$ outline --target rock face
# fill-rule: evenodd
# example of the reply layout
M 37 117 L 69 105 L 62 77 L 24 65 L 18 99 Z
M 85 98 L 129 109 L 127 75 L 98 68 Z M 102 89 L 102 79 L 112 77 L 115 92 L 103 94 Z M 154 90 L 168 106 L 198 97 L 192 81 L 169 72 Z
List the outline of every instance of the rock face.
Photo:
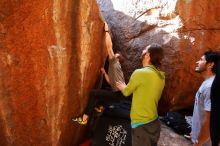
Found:
M 106 53 L 103 47 L 104 37 L 103 28 L 104 24 L 99 14 L 99 10 L 95 0 L 58 0 L 54 1 L 44 0 L 21 0 L 15 1 L 1 0 L 0 3 L 0 130 L 0 146 L 28 146 L 32 145 L 49 146 L 68 146 L 76 145 L 81 137 L 86 128 L 79 127 L 71 122 L 71 117 L 81 114 L 85 105 L 89 91 L 94 87 L 100 68 L 103 64 Z
M 95 87 L 100 68 L 103 64 L 106 53 L 103 43 L 103 22 L 99 14 L 99 10 L 95 0 L 58 0 L 54 1 L 44 0 L 18 0 L 14 1 L 0 0 L 0 130 L 0 146 L 27 146 L 31 145 L 50 146 L 64 146 L 77 145 L 83 134 L 86 129 L 78 126 L 71 123 L 71 117 L 78 116 L 83 112 L 88 96 L 90 90 Z M 219 49 L 220 35 L 219 31 L 220 27 L 220 15 L 218 12 L 220 5 L 220 1 L 212 0 L 187 0 L 183 1 L 171 0 L 134 0 L 130 1 L 126 0 L 97 0 L 101 9 L 102 13 L 109 25 L 113 36 L 114 50 L 121 51 L 126 60 L 122 65 L 127 81 L 134 69 L 139 68 L 141 65 L 139 57 L 143 48 L 147 45 L 155 42 L 163 45 L 166 55 L 163 61 L 163 68 L 167 75 L 166 88 L 162 100 L 161 111 L 174 110 L 191 106 L 195 92 L 201 82 L 202 78 L 194 72 L 195 62 L 207 48 Z
M 158 43 L 162 45 L 165 51 L 165 57 L 163 61 L 162 69 L 166 72 L 166 87 L 159 107 L 161 112 L 168 111 L 168 110 L 172 111 L 184 108 L 188 108 L 192 107 L 195 93 L 202 81 L 202 77 L 194 72 L 195 63 L 205 51 L 211 48 L 214 50 L 219 50 L 220 34 L 220 19 L 218 11 L 220 5 L 220 1 L 212 0 L 189 0 L 185 1 L 177 0 L 165 0 L 161 1 L 155 0 L 134 0 L 130 1 L 124 0 L 97 0 L 103 15 L 110 27 L 113 38 L 113 43 L 115 51 L 120 51 L 125 56 L 126 61 L 121 64 L 126 77 L 127 82 L 131 74 L 135 69 L 141 67 L 140 56 L 141 52 L 144 48 L 146 46 L 152 43 Z

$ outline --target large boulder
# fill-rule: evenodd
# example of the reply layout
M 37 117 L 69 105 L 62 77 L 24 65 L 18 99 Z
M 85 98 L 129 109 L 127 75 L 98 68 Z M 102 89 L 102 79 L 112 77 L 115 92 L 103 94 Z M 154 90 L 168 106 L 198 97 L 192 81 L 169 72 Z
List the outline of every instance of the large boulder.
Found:
M 33 145 L 48 146 L 69 146 L 76 145 L 82 137 L 85 129 L 76 125 L 71 122 L 71 117 L 80 115 L 82 113 L 86 103 L 89 92 L 96 84 L 96 80 L 100 72 L 99 69 L 103 65 L 106 54 L 105 48 L 103 50 L 104 42 L 104 35 L 103 28 L 104 24 L 99 14 L 99 10 L 95 0 L 58 0 L 54 1 L 46 0 L 18 0 L 14 1 L 0 0 L 0 130 L 0 146 L 29 146 Z
M 103 15 L 109 25 L 113 38 L 114 51 L 120 51 L 125 56 L 126 60 L 122 63 L 122 67 L 125 74 L 126 81 L 128 81 L 132 72 L 137 68 L 141 67 L 140 55 L 144 47 L 152 43 L 157 43 L 163 45 L 165 52 L 165 57 L 163 61 L 162 69 L 166 72 L 166 87 L 159 107 L 161 112 L 169 111 L 173 111 L 184 108 L 192 108 L 195 93 L 202 81 L 202 77 L 194 72 L 195 63 L 205 51 L 211 48 L 215 50 L 220 48 L 219 41 L 220 43 L 220 23 L 218 9 L 219 11 L 220 1 L 212 0 L 189 0 L 185 1 L 179 0 L 165 0 L 161 1 L 155 0 L 134 0 L 130 1 L 126 0 L 97 0 Z

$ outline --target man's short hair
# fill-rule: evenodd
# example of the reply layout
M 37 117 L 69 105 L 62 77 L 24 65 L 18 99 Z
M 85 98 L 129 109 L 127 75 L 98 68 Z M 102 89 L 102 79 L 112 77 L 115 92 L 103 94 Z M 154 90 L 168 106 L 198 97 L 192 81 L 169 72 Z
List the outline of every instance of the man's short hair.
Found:
M 220 54 L 217 52 L 210 50 L 209 50 L 205 52 L 204 55 L 207 63 L 209 63 L 213 62 L 214 64 L 213 69 L 212 67 L 212 72 L 216 73 L 217 69 L 217 63 L 220 58 Z
M 164 56 L 164 52 L 162 48 L 159 44 L 152 44 L 148 46 L 144 49 L 148 49 L 148 51 L 150 54 L 150 60 L 153 65 L 157 67 L 160 67 L 161 65 L 161 60 L 162 60 Z

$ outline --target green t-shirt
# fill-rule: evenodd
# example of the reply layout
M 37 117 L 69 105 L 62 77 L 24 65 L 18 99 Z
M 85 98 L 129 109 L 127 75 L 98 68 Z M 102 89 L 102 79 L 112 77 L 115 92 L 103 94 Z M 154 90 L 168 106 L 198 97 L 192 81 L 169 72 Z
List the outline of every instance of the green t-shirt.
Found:
M 139 123 L 147 123 L 157 118 L 158 117 L 157 108 L 158 102 L 161 96 L 165 83 L 165 73 L 158 70 L 152 65 L 149 65 L 145 67 L 144 68 L 135 70 L 133 74 L 132 74 L 128 84 L 127 85 L 122 91 L 122 92 L 124 96 L 128 96 L 133 93 L 132 104 L 131 111 L 130 115 L 132 124 Z

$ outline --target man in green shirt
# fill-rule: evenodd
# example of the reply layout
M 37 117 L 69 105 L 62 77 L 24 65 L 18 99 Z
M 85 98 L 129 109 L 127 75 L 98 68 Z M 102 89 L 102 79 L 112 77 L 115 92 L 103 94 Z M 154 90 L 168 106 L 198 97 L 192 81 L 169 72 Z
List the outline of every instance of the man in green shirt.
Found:
M 131 117 L 132 137 L 132 146 L 156 146 L 159 139 L 160 133 L 160 124 L 158 120 L 158 115 L 157 110 L 158 102 L 161 96 L 165 83 L 165 77 L 164 72 L 158 70 L 160 65 L 161 65 L 161 61 L 163 57 L 163 52 L 162 47 L 156 44 L 153 44 L 148 46 L 143 50 L 142 55 L 142 62 L 143 68 L 135 70 L 132 75 L 127 85 L 121 81 L 117 82 L 117 86 L 124 96 L 128 96 L 133 93 L 132 104 L 130 116 Z

